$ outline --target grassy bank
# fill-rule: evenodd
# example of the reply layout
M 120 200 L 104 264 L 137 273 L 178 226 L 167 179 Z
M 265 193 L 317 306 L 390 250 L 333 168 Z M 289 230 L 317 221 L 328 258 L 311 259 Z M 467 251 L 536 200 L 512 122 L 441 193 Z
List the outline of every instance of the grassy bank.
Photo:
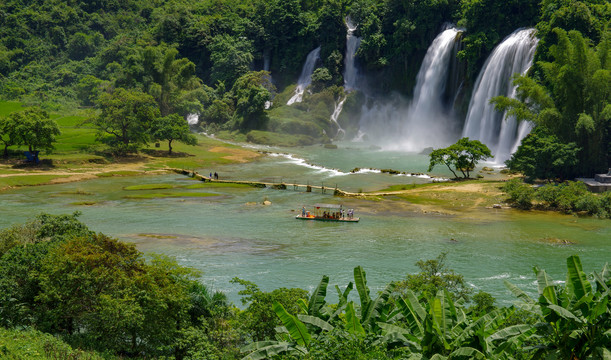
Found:
M 89 110 L 77 110 L 70 113 L 52 114 L 52 118 L 58 123 L 61 133 L 55 144 L 55 149 L 51 154 L 40 154 L 41 163 L 37 165 L 26 163 L 23 154 L 27 147 L 9 147 L 10 155 L 8 159 L 0 157 L 0 190 L 12 187 L 29 186 L 61 182 L 77 181 L 97 177 L 120 176 L 129 176 L 162 171 L 169 168 L 178 168 L 191 169 L 211 167 L 222 164 L 248 161 L 259 156 L 256 152 L 245 150 L 239 147 L 197 134 L 198 144 L 194 146 L 188 146 L 181 143 L 173 143 L 173 154 L 169 156 L 167 143 L 160 143 L 158 148 L 152 143 L 140 152 L 126 157 L 116 158 L 107 152 L 104 146 L 96 141 L 96 131 L 83 122 L 91 115 Z M 16 102 L 0 102 L 0 117 L 23 109 L 23 104 Z

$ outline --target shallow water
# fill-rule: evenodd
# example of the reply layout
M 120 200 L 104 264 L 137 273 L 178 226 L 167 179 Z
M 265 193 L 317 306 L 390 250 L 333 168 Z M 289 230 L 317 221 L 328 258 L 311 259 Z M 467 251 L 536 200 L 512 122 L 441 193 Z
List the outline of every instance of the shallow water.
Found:
M 160 190 L 148 192 L 209 192 L 218 196 L 201 198 L 172 198 L 137 200 L 124 198 L 139 192 L 123 190 L 125 186 L 154 183 L 172 184 L 176 187 L 193 184 L 192 180 L 177 174 L 151 177 L 103 178 L 84 182 L 24 188 L 0 193 L 0 228 L 29 219 L 42 212 L 58 214 L 82 211 L 81 218 L 90 228 L 136 244 L 146 254 L 159 253 L 176 257 L 180 263 L 203 271 L 202 281 L 214 289 L 226 292 L 231 300 L 238 304 L 240 287 L 229 282 L 234 276 L 255 282 L 265 291 L 280 287 L 299 287 L 311 290 L 317 285 L 322 275 L 330 275 L 332 285 L 346 286 L 351 279 L 354 266 L 362 265 L 367 272 L 369 285 L 373 291 L 382 289 L 389 281 L 400 279 L 408 273 L 417 272 L 416 260 L 433 258 L 447 250 L 449 267 L 464 275 L 470 286 L 492 293 L 503 305 L 515 300 L 502 283 L 507 279 L 532 294 L 536 292 L 535 277 L 532 271 L 534 265 L 544 268 L 556 280 L 565 280 L 566 258 L 574 254 L 580 255 L 586 272 L 599 271 L 611 253 L 611 221 L 546 213 L 527 213 L 511 210 L 488 210 L 457 216 L 423 214 L 404 204 L 388 200 L 379 202 L 335 198 L 327 193 L 287 190 L 219 188 Z M 356 150 L 348 148 L 328 150 L 317 147 L 292 150 L 293 158 L 282 156 L 267 156 L 257 162 L 198 170 L 202 173 L 217 171 L 221 178 L 296 180 L 342 187 L 347 190 L 378 189 L 386 185 L 430 181 L 430 179 L 374 173 L 347 174 L 354 167 L 390 168 L 410 172 L 423 172 L 426 168 L 426 156 L 381 152 L 366 149 Z M 360 223 L 328 223 L 294 220 L 301 206 L 316 203 L 340 203 L 347 208 L 355 208 Z M 83 201 L 96 202 L 89 206 L 74 204 Z M 330 290 L 329 301 L 337 301 L 334 292 Z M 260 204 L 266 199 L 272 202 L 268 207 Z M 433 176 L 445 176 L 442 170 Z M 287 150 L 267 149 L 278 153 Z M 572 244 L 559 244 L 558 239 Z

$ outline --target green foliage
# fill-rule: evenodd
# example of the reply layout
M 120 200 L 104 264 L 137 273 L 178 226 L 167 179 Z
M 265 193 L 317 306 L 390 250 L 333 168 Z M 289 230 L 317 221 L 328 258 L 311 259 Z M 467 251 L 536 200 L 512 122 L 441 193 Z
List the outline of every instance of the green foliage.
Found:
M 264 70 L 259 72 L 249 72 L 237 79 L 234 84 L 232 90 L 235 99 L 236 109 L 236 114 L 239 118 L 238 123 L 240 128 L 245 129 L 258 129 L 264 126 L 267 118 L 264 110 L 267 101 L 271 100 L 271 93 L 275 88 L 270 80 L 269 73 Z
M 573 167 L 577 164 L 578 160 L 577 155 L 580 150 L 575 143 L 564 144 L 556 136 L 548 134 L 543 127 L 538 127 L 523 139 L 517 150 L 505 164 L 512 170 L 521 172 L 528 177 L 535 179 L 545 179 L 552 180 L 558 178 L 562 180 L 570 176 L 573 172 Z
M 521 179 L 517 178 L 510 180 L 504 185 L 502 189 L 509 197 L 509 201 L 513 203 L 517 208 L 524 209 L 530 209 L 532 206 L 532 201 L 534 197 L 535 191 L 531 185 L 523 183 Z
M 98 138 L 107 143 L 113 151 L 119 154 L 124 154 L 131 151 L 136 151 L 143 145 L 147 144 L 150 139 L 148 130 L 152 121 L 159 117 L 159 109 L 157 104 L 151 96 L 141 92 L 119 88 L 110 93 L 105 93 L 100 96 L 97 105 L 101 110 L 100 114 L 92 119 L 91 121 L 98 131 Z
M 467 137 L 462 138 L 456 143 L 446 148 L 436 149 L 431 152 L 430 157 L 429 172 L 437 165 L 441 164 L 446 165 L 456 178 L 459 178 L 453 168 L 462 172 L 464 178 L 469 178 L 470 173 L 475 167 L 477 163 L 481 160 L 491 157 L 491 153 L 487 146 L 476 140 L 471 140 Z
M 181 142 L 188 145 L 196 145 L 197 141 L 196 137 L 191 132 L 187 123 L 183 117 L 177 114 L 174 114 L 158 118 L 153 121 L 150 130 L 152 139 L 156 141 L 168 141 L 168 154 L 172 155 L 172 142 L 175 141 Z
M 440 290 L 445 290 L 452 294 L 453 298 L 468 301 L 471 290 L 465 283 L 463 276 L 454 272 L 454 270 L 448 268 L 446 262 L 447 253 L 443 252 L 436 259 L 420 260 L 415 264 L 421 271 L 416 274 L 407 274 L 406 279 L 397 283 L 397 291 L 402 294 L 407 290 L 423 294 L 427 297 L 434 297 Z
M 254 283 L 238 278 L 234 278 L 231 283 L 238 283 L 246 288 L 238 293 L 243 296 L 242 301 L 244 305 L 248 305 L 247 311 L 241 314 L 241 320 L 249 337 L 256 341 L 270 340 L 274 338 L 275 328 L 282 324 L 275 314 L 274 307 L 274 303 L 280 304 L 291 313 L 297 313 L 301 310 L 297 305 L 298 300 L 307 298 L 307 291 L 295 288 L 291 289 L 282 288 L 273 290 L 272 292 L 263 292 Z

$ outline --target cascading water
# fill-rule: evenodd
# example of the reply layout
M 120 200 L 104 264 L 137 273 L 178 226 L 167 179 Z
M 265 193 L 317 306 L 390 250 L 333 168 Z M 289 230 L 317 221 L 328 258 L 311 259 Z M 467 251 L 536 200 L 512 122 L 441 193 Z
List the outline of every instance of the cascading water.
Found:
M 522 29 L 514 32 L 495 48 L 485 63 L 476 81 L 463 130 L 463 136 L 479 140 L 488 146 L 492 151 L 496 163 L 501 164 L 510 157 L 511 153 L 515 151 L 521 140 L 532 128 L 531 124 L 524 122 L 518 125 L 514 117 L 510 117 L 504 120 L 505 114 L 494 110 L 494 104 L 490 104 L 490 99 L 497 96 L 515 97 L 516 89 L 512 83 L 511 76 L 516 73 L 523 74 L 531 67 L 536 47 L 538 41 L 534 35 L 535 29 Z
M 347 99 L 348 98 L 344 97 L 343 98 L 339 100 L 336 104 L 334 111 L 331 116 L 331 121 L 335 123 L 338 129 L 337 134 L 333 137 L 338 138 L 342 138 L 345 134 L 345 132 L 337 121 L 340 114 L 343 108 L 344 103 Z
M 346 42 L 346 52 L 344 58 L 344 72 L 343 76 L 344 80 L 344 91 L 349 92 L 358 89 L 358 70 L 355 64 L 355 56 L 360 44 L 361 38 L 353 35 L 356 27 L 347 17 L 346 22 L 347 29 Z M 331 116 L 331 120 L 335 123 L 338 128 L 335 138 L 345 136 L 345 132 L 337 121 L 343 109 L 343 106 L 347 98 L 344 96 L 336 101 L 334 112 Z
M 453 141 L 460 129 L 455 129 L 456 120 L 453 114 L 452 103 L 447 98 L 453 99 L 455 94 L 447 94 L 446 88 L 450 75 L 450 68 L 454 66 L 458 35 L 460 31 L 454 27 L 443 31 L 436 37 L 429 47 L 418 74 L 412 103 L 408 105 L 401 97 L 395 97 L 382 102 L 376 101 L 371 105 L 364 106 L 361 116 L 360 124 L 361 130 L 367 134 L 368 138 L 384 145 L 383 147 L 392 150 L 420 151 L 426 147 L 445 145 Z
M 192 113 L 187 115 L 186 120 L 189 125 L 197 125 L 199 121 L 199 114 L 195 113 Z
M 454 47 L 459 30 L 455 28 L 450 28 L 440 33 L 434 40 L 428 49 L 417 76 L 417 81 L 414 92 L 414 98 L 408 112 L 408 124 L 402 148 L 413 151 L 420 150 L 428 146 L 437 146 L 444 145 L 449 141 L 454 132 L 450 125 L 450 112 L 444 105 L 443 96 L 445 92 Z
M 295 94 L 288 100 L 287 105 L 290 105 L 296 102 L 301 102 L 305 89 L 310 85 L 311 81 L 311 77 L 315 69 L 316 62 L 319 58 L 321 48 L 317 46 L 317 48 L 310 52 L 307 57 L 305 62 L 300 76 L 298 80 L 298 84 L 295 90 Z
M 354 36 L 354 31 L 356 30 L 356 26 L 351 23 L 350 19 L 346 19 L 346 25 L 348 29 L 346 39 L 346 51 L 344 59 L 344 89 L 347 91 L 358 89 L 358 70 L 355 64 L 355 56 L 361 41 L 361 37 Z

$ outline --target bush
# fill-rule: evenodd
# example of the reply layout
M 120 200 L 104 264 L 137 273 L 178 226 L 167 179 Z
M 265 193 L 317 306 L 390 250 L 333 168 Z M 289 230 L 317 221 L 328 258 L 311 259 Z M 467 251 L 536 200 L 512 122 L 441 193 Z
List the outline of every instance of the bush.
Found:
M 513 203 L 517 208 L 524 209 L 530 209 L 532 206 L 532 201 L 534 197 L 535 191 L 530 185 L 523 183 L 521 179 L 515 179 L 508 181 L 503 187 L 503 191 L 509 195 L 509 201 Z

